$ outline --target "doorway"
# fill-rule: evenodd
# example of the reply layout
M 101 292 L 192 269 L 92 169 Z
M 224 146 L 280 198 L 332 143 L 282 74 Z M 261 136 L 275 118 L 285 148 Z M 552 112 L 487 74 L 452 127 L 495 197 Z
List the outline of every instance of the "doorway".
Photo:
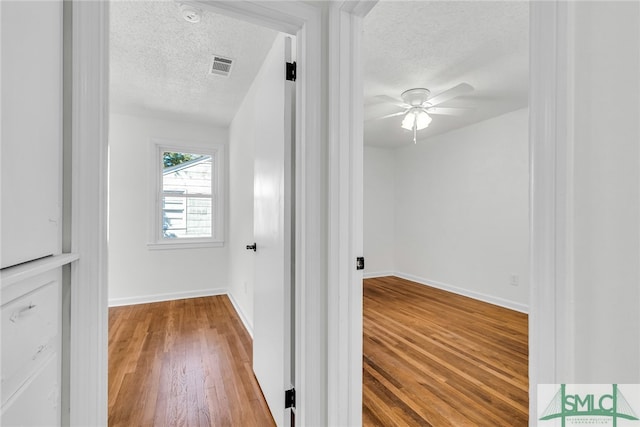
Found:
M 385 399 L 371 386 L 385 380 L 375 375 L 402 376 L 402 370 L 394 371 L 389 359 L 393 342 L 408 352 L 402 365 L 416 376 L 406 376 L 408 388 L 417 381 L 433 394 L 437 388 L 441 402 L 453 383 L 468 390 L 474 390 L 473 379 L 481 378 L 488 383 L 494 381 L 488 371 L 499 371 L 503 356 L 510 355 L 509 368 L 517 380 L 497 388 L 511 390 L 504 417 L 525 422 L 528 410 L 528 342 L 526 314 L 529 308 L 529 121 L 528 100 L 529 78 L 529 5 L 525 3 L 467 3 L 434 1 L 412 4 L 401 2 L 380 2 L 364 20 L 363 50 L 365 106 L 364 240 L 367 263 L 365 285 L 365 375 L 371 399 Z M 488 338 L 493 320 L 487 318 L 487 341 L 474 343 L 479 359 L 466 359 L 464 343 L 479 320 L 463 317 L 468 297 L 485 302 L 488 314 L 495 306 L 497 318 L 514 319 L 506 329 L 512 331 L 504 353 L 494 352 L 501 337 Z M 441 291 L 451 293 L 449 333 L 441 334 L 429 315 L 438 312 L 443 317 Z M 405 313 L 391 314 L 378 304 L 385 298 L 409 301 Z M 453 419 L 464 409 L 456 403 L 484 392 L 478 390 L 452 398 L 445 406 Z M 433 366 L 424 376 L 420 378 L 421 367 Z M 420 341 L 423 353 L 410 346 Z M 418 121 L 406 126 L 415 113 Z M 465 368 L 456 371 L 455 361 Z M 480 354 L 494 354 L 483 359 Z
M 331 33 L 321 12 L 308 5 L 291 4 L 263 4 L 258 8 L 242 3 L 215 3 L 218 9 L 275 27 L 279 30 L 299 34 L 299 65 L 305 78 L 300 80 L 303 94 L 298 105 L 300 121 L 306 126 L 300 130 L 299 172 L 296 177 L 304 177 L 298 190 L 306 199 L 297 198 L 297 211 L 301 213 L 299 229 L 300 235 L 298 281 L 296 323 L 302 327 L 296 333 L 306 339 L 297 341 L 298 378 L 304 391 L 297 416 L 310 424 L 325 424 L 327 412 L 337 419 L 357 419 L 358 413 L 348 418 L 349 403 L 358 400 L 360 386 L 353 382 L 344 383 L 346 376 L 336 374 L 340 365 L 345 373 L 354 372 L 351 368 L 362 362 L 353 356 L 347 365 L 331 362 L 332 381 L 327 383 L 325 342 L 327 319 L 349 319 L 357 325 L 359 321 L 332 304 L 330 317 L 325 311 L 326 301 L 318 291 L 324 288 L 327 266 L 324 257 L 327 247 L 323 216 L 326 199 L 322 191 L 327 175 L 322 163 L 324 156 L 321 131 L 331 129 L 341 135 L 348 134 L 345 140 L 359 137 L 347 126 L 340 128 L 341 120 L 359 122 L 362 107 L 357 92 L 340 92 L 336 81 L 328 104 L 338 115 L 337 120 L 326 126 L 323 117 L 323 82 L 328 73 L 328 63 L 322 60 L 322 34 L 332 34 L 329 55 L 335 60 L 332 64 L 340 64 L 340 40 L 352 40 L 350 31 L 358 27 L 358 17 L 365 15 L 373 2 L 345 5 L 336 13 L 330 13 L 334 25 Z M 74 4 L 72 38 L 74 49 L 72 73 L 74 100 L 72 111 L 74 127 L 73 196 L 78 203 L 74 205 L 72 249 L 82 260 L 72 273 L 71 282 L 75 287 L 71 307 L 73 322 L 71 326 L 71 423 L 77 425 L 102 425 L 106 412 L 106 309 L 108 300 L 106 282 L 106 148 L 107 98 L 106 71 L 107 39 L 105 35 L 109 6 L 103 2 L 79 2 Z M 541 91 L 532 90 L 532 129 L 536 170 L 545 176 L 554 163 L 554 151 L 541 143 L 552 141 L 556 125 L 542 119 L 548 112 L 546 107 L 558 80 L 558 72 L 550 67 L 555 64 L 558 35 L 545 33 L 546 22 L 557 22 L 559 13 L 556 4 L 532 3 L 532 52 L 536 69 L 541 72 L 533 82 L 533 89 L 549 89 Z M 546 295 L 556 295 L 555 270 L 546 266 L 553 265 L 554 235 L 545 218 L 553 217 L 554 179 L 534 189 L 533 225 L 540 233 L 533 244 L 534 254 L 533 275 L 540 287 L 533 292 L 531 314 L 549 302 Z M 554 372 L 556 345 L 543 339 L 553 335 L 557 322 L 555 312 L 537 318 L 532 323 L 533 354 L 531 383 L 534 388 L 538 378 Z M 356 65 L 346 61 L 341 72 L 333 75 L 347 86 L 360 84 L 359 71 L 349 71 Z M 330 270 L 349 284 L 352 279 L 351 267 L 356 254 L 347 249 L 343 268 Z M 336 349 L 349 347 L 349 338 L 334 340 L 340 333 L 332 329 L 330 343 L 337 342 Z M 339 194 L 330 191 L 333 206 L 341 207 Z M 341 233 L 334 233 L 332 248 L 339 250 Z M 328 411 L 325 398 L 329 396 L 344 396 L 348 399 L 336 398 Z M 336 162 L 347 170 L 353 164 Z M 347 18 L 339 26 L 335 19 Z
M 249 362 L 278 426 L 284 423 L 284 389 L 291 389 L 293 364 L 291 336 L 293 332 L 291 280 L 295 272 L 291 255 L 294 240 L 293 224 L 293 117 L 294 83 L 285 80 L 285 64 L 295 64 L 289 35 L 193 6 L 168 2 L 116 2 L 110 7 L 110 131 L 109 266 L 110 306 L 171 301 L 225 294 L 253 338 L 253 359 L 249 351 Z M 171 391 L 178 394 L 214 395 L 211 369 L 196 363 L 190 372 L 185 360 L 177 364 L 149 363 L 170 369 L 184 387 Z M 167 334 L 176 334 L 175 324 L 189 313 L 199 319 L 204 308 L 190 300 L 168 305 Z M 110 407 L 130 395 L 144 395 L 143 391 L 122 390 L 127 384 L 121 377 L 109 382 Z M 153 360 L 176 356 L 175 344 L 170 338 Z M 147 324 L 148 332 L 138 331 L 146 346 L 160 331 Z M 239 338 L 225 345 L 240 350 Z M 130 388 L 147 382 L 130 380 Z M 279 370 L 270 364 L 276 359 L 282 364 Z M 197 328 L 195 318 L 184 322 Z M 283 313 L 278 318 L 264 309 Z M 196 381 L 185 380 L 191 371 Z M 246 246 L 253 244 L 255 251 L 247 251 Z M 202 347 L 188 341 L 185 346 Z M 148 396 L 152 403 L 161 397 Z M 109 322 L 120 327 L 124 321 Z M 214 415 L 204 406 L 205 414 Z M 183 305 L 193 307 L 184 312 Z M 247 367 L 238 362 L 241 371 Z

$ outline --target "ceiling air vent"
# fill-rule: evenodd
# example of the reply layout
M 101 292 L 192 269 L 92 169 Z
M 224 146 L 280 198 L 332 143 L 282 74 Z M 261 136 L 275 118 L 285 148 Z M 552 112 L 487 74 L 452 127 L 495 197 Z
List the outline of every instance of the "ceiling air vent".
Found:
M 220 75 L 220 76 L 229 77 L 233 64 L 233 60 L 231 59 L 215 55 L 214 56 L 209 70 L 209 74 Z

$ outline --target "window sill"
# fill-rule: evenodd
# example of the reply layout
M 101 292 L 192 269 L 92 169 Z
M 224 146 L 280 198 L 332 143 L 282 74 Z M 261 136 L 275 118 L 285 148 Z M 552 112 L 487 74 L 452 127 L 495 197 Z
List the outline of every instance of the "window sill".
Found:
M 149 250 L 163 250 L 186 249 L 212 248 L 223 247 L 224 245 L 224 241 L 197 241 L 193 242 L 185 241 L 175 241 L 170 242 L 161 242 L 148 243 L 147 246 Z

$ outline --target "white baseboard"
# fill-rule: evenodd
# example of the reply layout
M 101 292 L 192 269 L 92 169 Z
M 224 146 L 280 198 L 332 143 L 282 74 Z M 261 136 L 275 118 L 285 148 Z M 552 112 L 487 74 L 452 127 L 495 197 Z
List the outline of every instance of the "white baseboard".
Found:
M 253 327 L 240 307 L 238 303 L 231 293 L 225 289 L 204 289 L 199 291 L 173 292 L 164 294 L 146 295 L 136 297 L 116 298 L 109 299 L 109 307 L 118 307 L 127 305 L 144 304 L 155 302 L 169 301 L 181 299 L 205 297 L 209 297 L 217 295 L 227 295 L 233 307 L 252 340 L 253 338 Z
M 392 271 L 384 271 L 380 272 L 366 272 L 363 274 L 363 278 L 365 279 L 383 277 L 389 276 L 393 276 L 396 274 Z
M 252 325 L 249 323 L 248 319 L 233 295 L 231 292 L 227 292 L 227 296 L 228 296 L 235 310 L 242 322 L 245 328 L 253 340 L 253 330 Z
M 227 294 L 227 289 L 207 289 L 205 290 L 190 291 L 180 292 L 148 295 L 132 297 L 116 298 L 109 299 L 108 305 L 111 307 L 131 305 L 166 301 L 201 297 Z
M 115 298 L 109 300 L 109 307 L 114 307 L 130 305 L 150 303 L 184 299 L 220 295 L 227 295 L 247 331 L 253 340 L 253 329 L 241 307 L 231 293 L 226 289 L 210 289 L 208 290 L 190 291 L 184 292 L 168 293 L 133 297 Z
M 509 309 L 523 313 L 528 314 L 529 309 L 527 305 L 512 301 L 503 298 L 485 294 L 457 287 L 440 282 L 426 279 L 412 275 L 399 272 L 392 273 L 392 275 L 424 285 L 429 286 L 478 300 Z

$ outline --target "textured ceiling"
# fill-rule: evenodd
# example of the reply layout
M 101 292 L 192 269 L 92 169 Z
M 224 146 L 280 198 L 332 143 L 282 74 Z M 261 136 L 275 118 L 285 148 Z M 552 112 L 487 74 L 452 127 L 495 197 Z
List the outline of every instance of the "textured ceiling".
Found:
M 502 1 L 498 2 L 478 1 L 382 1 L 377 4 L 364 21 L 364 41 L 363 45 L 365 120 L 401 110 L 391 104 L 381 102 L 380 95 L 398 98 L 404 90 L 416 87 L 426 87 L 435 95 L 464 81 L 474 87 L 474 91 L 439 105 L 470 108 L 461 116 L 434 116 L 430 127 L 418 132 L 418 140 L 458 128 L 526 106 L 528 102 L 528 40 L 529 4 L 523 1 Z M 380 120 L 365 121 L 365 145 L 395 147 L 413 143 L 412 132 L 401 129 L 402 116 Z
M 426 87 L 436 94 L 465 81 L 476 90 L 440 105 L 470 108 L 461 117 L 435 115 L 430 127 L 417 133 L 419 140 L 524 107 L 528 102 L 528 3 L 524 1 L 389 1 L 381 0 L 364 20 L 363 62 L 364 73 L 365 119 L 399 111 L 398 107 L 381 101 L 380 95 L 398 98 L 404 90 L 415 87 Z M 110 75 L 112 111 L 204 122 L 225 126 L 229 124 L 277 35 L 274 31 L 205 11 L 199 24 L 192 24 L 182 19 L 179 4 L 173 1 L 134 1 L 111 1 Z M 400 128 L 401 116 L 382 120 L 364 121 L 365 145 L 393 147 L 412 143 L 412 133 Z M 234 58 L 234 68 L 229 78 L 206 74 L 213 54 Z
M 205 122 L 222 126 L 228 126 L 272 45 L 277 32 L 209 12 L 203 12 L 201 23 L 193 24 L 182 19 L 179 3 L 171 1 L 115 1 L 110 3 L 110 97 L 111 111 L 169 118 L 178 118 L 193 122 Z M 207 74 L 214 54 L 235 59 L 231 75 L 226 77 Z

